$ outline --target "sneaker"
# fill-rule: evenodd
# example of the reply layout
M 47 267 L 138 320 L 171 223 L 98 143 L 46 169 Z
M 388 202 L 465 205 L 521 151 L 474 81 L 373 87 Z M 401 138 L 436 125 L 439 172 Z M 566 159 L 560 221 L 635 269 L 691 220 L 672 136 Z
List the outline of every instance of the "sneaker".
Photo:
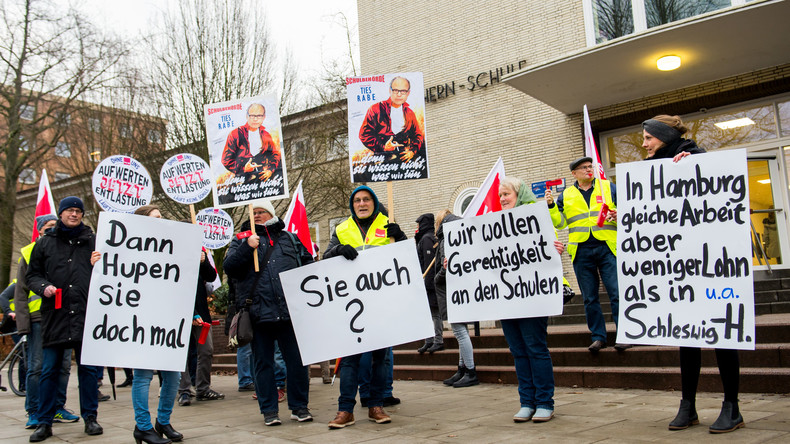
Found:
M 286 398 L 286 392 L 284 388 L 279 388 L 277 389 L 278 397 L 278 402 L 283 402 Z
M 191 404 L 191 398 L 188 393 L 183 393 L 179 396 L 178 400 L 178 404 L 181 406 L 190 406 Z
M 309 422 L 313 421 L 313 417 L 310 412 L 308 408 L 301 408 L 292 411 L 291 419 L 300 422 Z
M 539 407 L 535 412 L 532 417 L 532 421 L 536 423 L 547 422 L 551 420 L 554 416 L 554 410 L 546 408 Z
M 79 417 L 72 412 L 64 408 L 61 408 L 57 410 L 52 422 L 63 423 L 71 423 L 79 421 Z
M 39 423 L 37 419 L 34 415 L 29 415 L 28 418 L 25 428 L 28 429 L 36 429 Z
M 255 389 L 254 383 L 252 383 L 242 386 L 241 385 L 238 389 L 239 392 L 250 391 L 254 391 Z
M 225 395 L 219 392 L 210 389 L 206 392 L 197 395 L 196 399 L 199 401 L 207 401 L 224 399 Z
M 277 412 L 270 412 L 264 414 L 264 424 L 267 426 L 276 426 L 282 424 Z
M 104 402 L 109 400 L 110 399 L 110 395 L 103 394 L 101 391 L 98 391 L 98 402 Z
M 513 421 L 517 423 L 522 422 L 527 422 L 531 420 L 536 411 L 536 409 L 529 407 L 521 407 L 519 411 L 513 416 Z
M 336 416 L 333 420 L 329 422 L 328 427 L 331 429 L 338 429 L 355 424 L 354 413 L 342 411 L 338 411 Z

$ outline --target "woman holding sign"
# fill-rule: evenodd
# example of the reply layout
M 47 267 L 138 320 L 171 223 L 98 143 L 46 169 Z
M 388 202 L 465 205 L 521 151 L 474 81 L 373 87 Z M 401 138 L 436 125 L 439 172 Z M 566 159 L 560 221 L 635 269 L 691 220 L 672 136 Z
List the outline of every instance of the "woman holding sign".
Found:
M 513 417 L 514 422 L 548 422 L 554 417 L 554 387 L 553 366 L 547 343 L 548 316 L 539 317 L 501 320 L 502 329 L 515 362 L 521 408 Z M 521 205 L 535 203 L 536 198 L 523 181 L 517 178 L 503 177 L 500 183 L 499 191 L 500 203 L 504 211 Z M 560 255 L 564 250 L 564 244 L 555 240 L 555 247 Z
M 705 150 L 697 146 L 695 141 L 680 137 L 688 131 L 679 116 L 659 115 L 642 123 L 644 141 L 642 147 L 647 150 L 647 160 L 672 158 L 675 163 L 691 154 L 705 153 Z M 710 433 L 724 433 L 733 431 L 744 426 L 744 421 L 739 411 L 738 403 L 739 381 L 739 358 L 737 350 L 725 349 L 715 349 L 716 358 L 724 391 L 724 399 L 719 417 L 709 428 Z M 695 405 L 695 401 L 701 366 L 701 349 L 696 347 L 680 347 L 680 361 L 682 392 L 682 397 L 677 415 L 669 425 L 669 430 L 682 430 L 699 423 Z
M 150 444 L 164 444 L 174 441 L 179 441 L 183 440 L 183 435 L 175 430 L 170 423 L 170 416 L 172 412 L 176 397 L 181 374 L 175 371 L 159 371 L 162 380 L 156 424 L 152 426 L 148 403 L 150 385 L 154 371 L 147 369 L 134 369 L 132 383 L 132 400 L 134 409 L 136 425 L 133 434 L 136 444 L 143 442 Z M 158 218 L 163 217 L 157 205 L 145 205 L 136 210 L 134 214 Z

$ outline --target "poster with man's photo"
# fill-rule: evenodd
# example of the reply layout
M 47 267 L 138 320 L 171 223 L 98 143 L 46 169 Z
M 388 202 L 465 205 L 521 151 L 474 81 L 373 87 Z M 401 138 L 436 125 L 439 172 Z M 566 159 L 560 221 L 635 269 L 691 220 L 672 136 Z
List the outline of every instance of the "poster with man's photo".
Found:
M 277 100 L 272 94 L 205 105 L 204 109 L 215 207 L 231 207 L 262 198 L 288 198 L 288 189 L 285 154 L 283 149 L 280 119 Z
M 346 78 L 349 122 L 349 161 L 352 182 L 377 182 L 414 179 L 424 179 L 429 177 L 425 132 L 425 105 L 423 93 L 423 73 L 411 72 Z

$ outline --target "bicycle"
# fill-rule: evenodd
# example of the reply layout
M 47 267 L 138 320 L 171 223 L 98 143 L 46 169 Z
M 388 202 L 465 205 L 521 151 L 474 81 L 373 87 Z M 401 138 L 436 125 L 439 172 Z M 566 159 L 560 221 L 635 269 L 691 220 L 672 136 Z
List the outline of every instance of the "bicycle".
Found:
M 23 397 L 26 395 L 24 388 L 24 379 L 26 376 L 27 350 L 27 336 L 22 336 L 11 351 L 5 358 L 0 365 L 0 391 L 6 392 L 8 388 L 2 385 L 2 373 L 5 368 L 6 364 L 10 363 L 8 370 L 8 377 L 9 385 L 14 394 Z M 0 334 L 0 338 L 17 334 L 19 332 L 11 332 L 13 333 Z

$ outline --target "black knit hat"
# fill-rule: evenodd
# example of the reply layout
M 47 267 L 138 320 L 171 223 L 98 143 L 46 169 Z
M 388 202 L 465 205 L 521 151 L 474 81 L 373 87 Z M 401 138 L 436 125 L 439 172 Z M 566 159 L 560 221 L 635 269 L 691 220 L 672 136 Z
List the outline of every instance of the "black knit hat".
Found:
M 84 212 L 84 205 L 81 199 L 72 195 L 61 200 L 59 204 L 58 213 L 59 217 L 64 210 L 71 208 L 77 208 Z

